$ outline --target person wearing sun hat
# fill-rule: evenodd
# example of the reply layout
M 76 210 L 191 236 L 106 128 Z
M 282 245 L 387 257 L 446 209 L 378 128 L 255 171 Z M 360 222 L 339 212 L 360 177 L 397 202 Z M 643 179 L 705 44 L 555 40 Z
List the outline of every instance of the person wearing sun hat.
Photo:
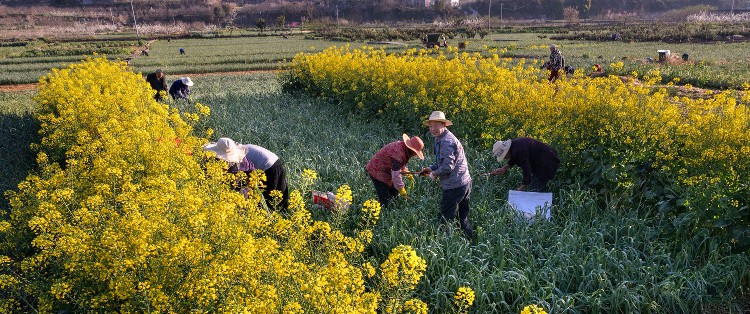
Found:
M 406 134 L 402 134 L 402 140 L 392 142 L 385 145 L 372 157 L 366 166 L 366 170 L 370 177 L 374 185 L 379 201 L 383 207 L 387 207 L 391 199 L 400 194 L 403 198 L 408 198 L 402 175 L 403 172 L 408 172 L 407 165 L 410 159 L 415 156 L 423 160 L 424 156 L 422 151 L 424 147 L 424 143 L 418 136 L 410 137 Z
M 192 80 L 188 77 L 183 77 L 178 80 L 174 81 L 170 87 L 169 92 L 173 99 L 177 100 L 178 99 L 188 99 L 188 95 L 190 94 L 190 89 L 193 85 Z
M 473 229 L 469 221 L 470 201 L 472 182 L 462 143 L 446 128 L 454 123 L 447 119 L 442 111 L 433 111 L 424 123 L 428 128 L 435 141 L 435 150 L 436 160 L 434 164 L 423 169 L 420 174 L 427 175 L 431 178 L 440 180 L 442 191 L 440 223 L 445 224 L 453 220 L 457 215 L 462 230 L 468 239 L 473 239 Z
M 284 209 L 288 208 L 289 198 L 288 184 L 286 178 L 286 171 L 280 158 L 272 152 L 260 146 L 251 144 L 238 144 L 230 138 L 223 137 L 213 143 L 210 143 L 204 146 L 205 150 L 216 152 L 216 157 L 227 162 L 229 166 L 228 172 L 237 173 L 241 171 L 249 173 L 256 169 L 264 170 L 266 177 L 265 188 L 263 194 L 269 207 L 273 209 L 271 191 L 276 190 L 282 192 L 282 199 L 279 207 Z
M 523 175 L 521 185 L 516 189 L 520 191 L 546 192 L 548 182 L 554 178 L 559 167 L 560 161 L 557 151 L 550 146 L 538 140 L 526 137 L 511 139 L 503 141 L 497 141 L 493 146 L 492 154 L 500 163 L 503 159 L 509 161 L 502 167 L 489 173 L 493 175 L 498 175 L 506 173 L 508 169 L 514 166 L 521 168 Z

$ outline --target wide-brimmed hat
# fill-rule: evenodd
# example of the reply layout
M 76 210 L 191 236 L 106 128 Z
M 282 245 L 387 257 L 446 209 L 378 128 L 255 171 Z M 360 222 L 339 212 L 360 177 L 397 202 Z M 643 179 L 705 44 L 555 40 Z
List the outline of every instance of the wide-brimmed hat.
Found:
M 193 86 L 193 84 L 192 80 L 188 77 L 183 77 L 179 79 L 183 82 L 182 83 L 188 86 Z
M 228 138 L 220 138 L 217 142 L 206 144 L 203 149 L 213 151 L 216 153 L 217 157 L 228 162 L 240 163 L 246 154 L 244 147 L 235 143 L 232 139 Z
M 512 142 L 512 140 L 508 139 L 510 140 L 502 141 L 497 141 L 493 146 L 493 156 L 497 157 L 498 162 L 502 161 L 508 152 L 511 146 Z
M 405 132 L 402 136 L 404 142 L 406 146 L 406 147 L 415 152 L 418 157 L 422 160 L 424 160 L 424 156 L 422 151 L 424 147 L 424 144 L 422 140 L 417 136 L 412 137 L 410 138 Z
M 445 126 L 449 126 L 453 123 L 445 118 L 445 114 L 441 111 L 433 111 L 430 115 L 428 119 L 429 120 L 424 121 L 424 125 L 429 125 L 430 120 L 431 121 L 437 121 L 445 123 Z

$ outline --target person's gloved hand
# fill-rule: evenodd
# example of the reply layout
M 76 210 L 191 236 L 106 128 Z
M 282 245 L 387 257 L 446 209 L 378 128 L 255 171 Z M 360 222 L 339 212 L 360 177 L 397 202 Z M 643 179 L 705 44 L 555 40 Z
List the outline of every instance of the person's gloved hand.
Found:
M 435 180 L 437 179 L 437 176 L 432 172 L 431 172 L 428 174 L 430 179 Z
M 407 199 L 408 199 L 408 195 L 405 188 L 402 187 L 402 188 L 398 190 L 400 195 L 404 198 Z

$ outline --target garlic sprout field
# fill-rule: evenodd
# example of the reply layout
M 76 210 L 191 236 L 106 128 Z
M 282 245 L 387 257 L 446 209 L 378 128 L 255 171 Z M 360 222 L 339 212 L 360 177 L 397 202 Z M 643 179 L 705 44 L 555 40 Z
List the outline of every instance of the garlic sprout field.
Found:
M 747 252 L 750 103 L 747 93 L 719 91 L 699 100 L 669 95 L 667 87 L 649 86 L 660 82 L 660 71 L 637 73 L 646 85 L 634 85 L 615 77 L 590 78 L 580 73 L 550 85 L 534 60 L 512 61 L 490 52 L 468 54 L 452 47 L 441 52 L 412 49 L 396 52 L 368 48 L 342 47 L 310 51 L 297 55 L 282 72 L 195 76 L 190 101 L 155 102 L 147 83 L 126 64 L 93 57 L 47 74 L 35 92 L 1 92 L 2 136 L 16 153 L 3 152 L 5 197 L 0 216 L 0 312 L 463 313 L 738 313 L 747 309 L 750 268 Z M 477 237 L 467 241 L 457 226 L 440 227 L 439 220 L 440 184 L 420 176 L 406 182 L 410 199 L 399 198 L 382 208 L 364 166 L 378 149 L 405 133 L 425 139 L 425 160 L 412 159 L 408 168 L 417 170 L 434 162 L 433 139 L 422 123 L 432 110 L 443 110 L 456 125 L 449 127 L 463 143 L 473 180 L 471 218 Z M 493 140 L 532 135 L 553 144 L 560 153 L 563 166 L 551 185 L 554 198 L 551 220 L 527 221 L 507 205 L 507 193 L 521 181 L 520 170 L 505 176 L 480 176 L 502 165 L 490 154 Z M 289 211 L 268 208 L 256 188 L 245 198 L 228 186 L 235 178 L 201 146 L 220 137 L 260 145 L 278 154 L 287 169 L 292 196 Z M 329 191 L 352 204 L 329 211 L 312 203 L 311 190 Z M 200 51 L 218 50 L 232 71 L 231 49 L 213 48 L 207 39 Z M 258 170 L 244 180 L 260 189 L 265 174 Z M 139 69 L 162 66 L 139 56 Z M 190 71 L 188 64 L 173 63 L 175 69 Z M 152 48 L 175 50 L 177 43 Z M 615 61 L 606 66 L 623 70 L 623 65 Z

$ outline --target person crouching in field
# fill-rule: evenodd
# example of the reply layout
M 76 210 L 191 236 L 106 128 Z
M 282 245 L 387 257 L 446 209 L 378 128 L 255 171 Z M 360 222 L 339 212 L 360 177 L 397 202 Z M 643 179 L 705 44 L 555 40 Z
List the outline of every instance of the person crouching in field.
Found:
M 440 220 L 441 224 L 446 224 L 455 219 L 457 215 L 462 230 L 466 238 L 471 240 L 473 236 L 473 229 L 469 221 L 470 201 L 472 182 L 462 143 L 446 128 L 452 125 L 451 121 L 446 119 L 445 114 L 441 111 L 433 111 L 427 121 L 424 121 L 435 140 L 435 150 L 436 160 L 434 164 L 421 170 L 420 175 L 428 175 L 433 179 L 439 178 L 442 190 L 442 197 L 440 205 L 441 211 Z
M 163 98 L 161 92 L 167 92 L 166 76 L 161 69 L 157 69 L 154 73 L 147 74 L 146 80 L 150 85 L 156 92 L 154 96 L 155 100 L 159 101 Z
M 183 77 L 173 82 L 169 90 L 169 94 L 171 95 L 174 100 L 183 99 L 187 100 L 190 93 L 190 88 L 193 84 L 192 80 L 188 77 Z
M 260 146 L 249 144 L 238 144 L 230 138 L 221 138 L 216 142 L 205 145 L 203 149 L 215 152 L 217 157 L 222 160 L 226 161 L 229 165 L 228 171 L 232 173 L 245 172 L 248 174 L 254 170 L 259 169 L 264 171 L 266 176 L 266 187 L 263 192 L 266 202 L 270 208 L 274 208 L 272 202 L 271 191 L 276 190 L 282 192 L 282 199 L 279 208 L 287 209 L 289 201 L 289 194 L 285 168 L 281 159 L 274 153 Z
M 387 207 L 391 198 L 400 194 L 403 198 L 408 198 L 403 179 L 402 172 L 408 172 L 407 165 L 412 156 L 416 156 L 422 160 L 424 159 L 423 150 L 424 146 L 423 141 L 417 136 L 411 138 L 406 134 L 402 134 L 402 140 L 389 143 L 382 147 L 370 160 L 366 166 L 366 170 L 370 177 L 374 185 L 379 201 L 383 207 Z
M 517 166 L 521 168 L 523 175 L 521 184 L 516 190 L 523 191 L 546 192 L 548 182 L 553 179 L 558 169 L 560 161 L 556 150 L 543 142 L 526 137 L 503 141 L 497 141 L 493 146 L 493 154 L 499 162 L 505 159 L 509 161 L 504 166 L 489 173 L 493 175 L 505 174 L 510 167 Z

